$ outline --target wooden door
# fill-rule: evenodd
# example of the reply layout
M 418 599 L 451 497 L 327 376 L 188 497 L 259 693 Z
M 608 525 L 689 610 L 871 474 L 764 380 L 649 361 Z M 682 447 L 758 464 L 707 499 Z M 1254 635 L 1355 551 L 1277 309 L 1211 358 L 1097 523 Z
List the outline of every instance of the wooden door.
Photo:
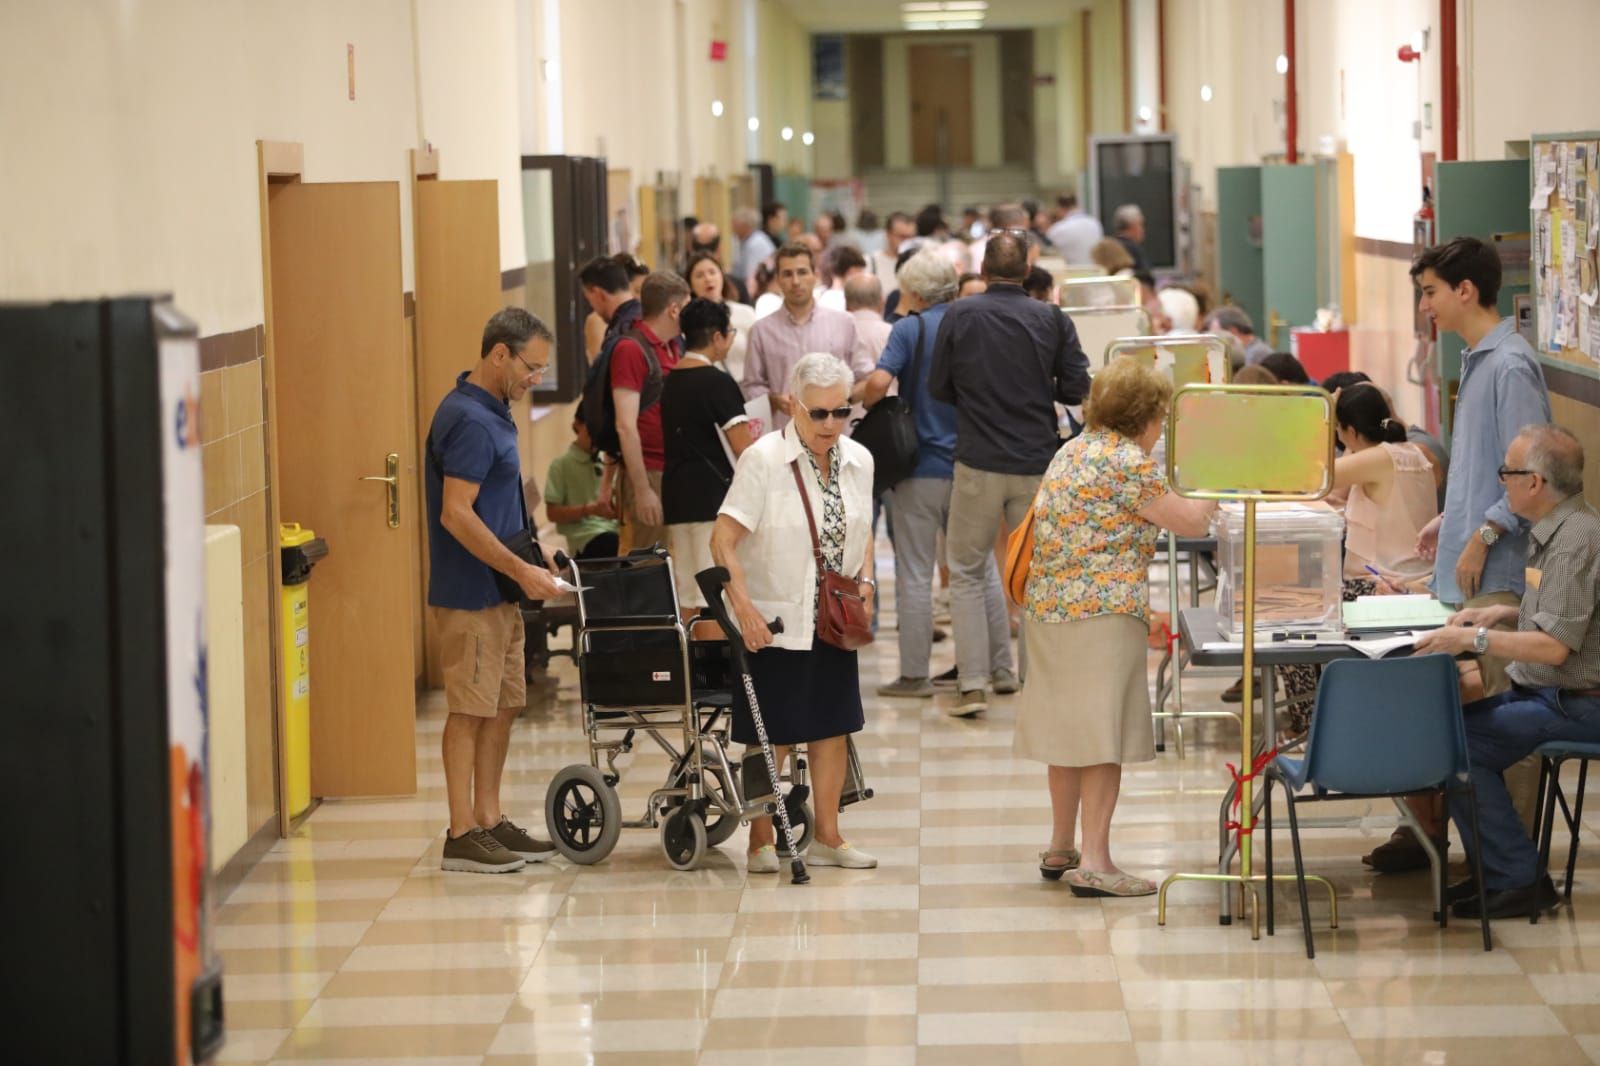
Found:
M 312 793 L 324 797 L 409 794 L 416 790 L 413 614 L 419 607 L 408 572 L 418 519 L 414 475 L 405 456 L 414 403 L 407 391 L 398 183 L 272 184 L 268 193 L 270 279 L 267 315 L 275 394 L 280 519 L 309 526 L 329 544 L 329 554 L 313 572 L 310 586 Z M 399 454 L 399 526 L 389 525 L 388 485 L 359 479 L 385 475 L 388 454 Z
M 1256 321 L 1256 335 L 1265 338 L 1275 351 L 1290 351 L 1290 328 L 1312 325 L 1318 304 L 1317 266 L 1319 259 L 1315 167 L 1308 164 L 1264 166 L 1261 181 L 1263 253 L 1263 292 L 1267 321 Z
M 419 611 L 423 618 L 425 672 L 429 688 L 442 686 L 438 640 L 425 609 L 427 589 L 427 533 L 423 485 L 426 440 L 438 403 L 454 388 L 457 376 L 477 364 L 485 322 L 502 306 L 499 263 L 498 193 L 496 181 L 444 181 L 420 179 L 415 186 L 416 399 L 413 507 L 418 517 L 415 542 L 420 546 Z
M 914 166 L 971 166 L 974 161 L 974 135 L 972 93 L 972 59 L 970 45 L 910 45 L 908 52 L 912 114 L 912 162 Z

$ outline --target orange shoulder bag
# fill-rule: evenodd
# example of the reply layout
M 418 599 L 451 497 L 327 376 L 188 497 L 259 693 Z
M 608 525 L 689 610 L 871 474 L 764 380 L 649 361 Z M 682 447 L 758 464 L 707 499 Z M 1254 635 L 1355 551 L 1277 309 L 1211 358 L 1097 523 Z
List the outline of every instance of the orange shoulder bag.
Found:
M 1031 559 L 1034 551 L 1034 525 L 1039 499 L 1037 494 L 1022 524 L 1010 533 L 1007 543 L 1003 580 L 1006 595 L 1010 602 L 1018 606 L 1024 606 Z

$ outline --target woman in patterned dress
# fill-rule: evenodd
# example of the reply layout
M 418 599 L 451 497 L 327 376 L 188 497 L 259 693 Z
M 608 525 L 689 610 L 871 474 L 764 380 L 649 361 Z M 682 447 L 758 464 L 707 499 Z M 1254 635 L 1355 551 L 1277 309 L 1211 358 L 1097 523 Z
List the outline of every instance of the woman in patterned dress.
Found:
M 819 575 L 801 491 L 809 501 L 826 567 L 861 580 L 871 534 L 873 459 L 865 447 L 844 436 L 851 410 L 848 397 L 854 378 L 848 365 L 830 353 L 811 353 L 794 365 L 788 388 L 794 421 L 781 433 L 764 434 L 741 455 L 712 532 L 711 551 L 716 563 L 729 571 L 727 596 L 750 655 L 750 669 L 765 728 L 780 766 L 793 745 L 806 743 L 814 797 L 815 837 L 806 856 L 809 865 L 872 868 L 878 860 L 845 841 L 839 830 L 839 801 L 847 770 L 847 736 L 864 728 L 857 655 L 815 639 Z M 775 873 L 780 869 L 771 818 L 752 821 L 747 869 L 751 873 Z M 732 739 L 751 746 L 758 742 L 743 690 L 736 689 Z M 782 633 L 773 634 L 766 623 L 774 617 L 783 619 Z M 871 610 L 872 584 L 862 579 L 861 591 Z
M 1086 407 L 1086 432 L 1059 449 L 1043 479 L 1035 504 L 1034 552 L 1030 564 L 1023 629 L 1030 672 L 1020 702 L 1013 750 L 1023 757 L 1047 763 L 1054 824 L 1049 848 L 1041 855 L 1041 874 L 1052 881 L 1065 876 L 1076 896 L 1137 896 L 1155 893 L 1155 883 L 1120 871 L 1110 855 L 1109 833 L 1124 764 L 1153 760 L 1154 742 L 1147 675 L 1148 571 L 1161 528 L 1185 537 L 1205 535 L 1215 503 L 1181 498 L 1170 492 L 1150 453 L 1160 435 L 1172 392 L 1168 379 L 1133 359 L 1119 359 L 1095 377 Z M 1075 844 L 1081 811 L 1082 851 Z

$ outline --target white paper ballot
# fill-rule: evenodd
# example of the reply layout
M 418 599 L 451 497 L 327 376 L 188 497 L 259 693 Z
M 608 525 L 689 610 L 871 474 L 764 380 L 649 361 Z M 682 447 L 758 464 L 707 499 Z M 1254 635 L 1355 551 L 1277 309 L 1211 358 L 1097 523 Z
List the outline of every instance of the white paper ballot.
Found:
M 559 590 L 565 593 L 576 593 L 582 591 L 590 591 L 589 587 L 582 587 L 575 585 L 563 578 L 557 576 L 554 580 Z

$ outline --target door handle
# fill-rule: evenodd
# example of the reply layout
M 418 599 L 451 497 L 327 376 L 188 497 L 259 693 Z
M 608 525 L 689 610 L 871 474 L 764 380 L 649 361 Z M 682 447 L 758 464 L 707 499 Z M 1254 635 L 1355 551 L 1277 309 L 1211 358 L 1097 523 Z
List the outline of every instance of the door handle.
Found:
M 1288 321 L 1280 316 L 1275 309 L 1269 311 L 1268 322 L 1270 343 L 1275 351 L 1283 350 L 1279 343 L 1279 334 L 1281 329 L 1288 325 Z
M 399 508 L 399 479 L 398 475 L 399 459 L 398 453 L 389 453 L 386 457 L 386 476 L 364 476 L 357 480 L 364 482 L 380 482 L 386 485 L 388 501 L 388 527 L 397 529 L 400 525 Z

